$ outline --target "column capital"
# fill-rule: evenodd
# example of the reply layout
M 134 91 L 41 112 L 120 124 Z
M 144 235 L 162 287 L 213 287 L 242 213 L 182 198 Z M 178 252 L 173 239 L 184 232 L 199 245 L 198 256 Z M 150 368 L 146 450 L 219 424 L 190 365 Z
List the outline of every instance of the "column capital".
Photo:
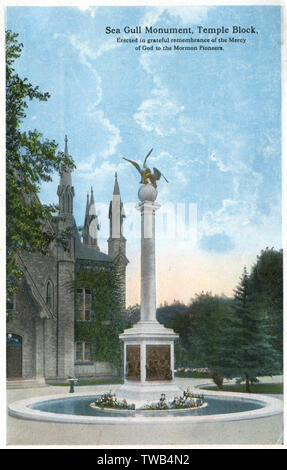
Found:
M 145 201 L 140 203 L 135 206 L 136 209 L 142 212 L 145 210 L 151 210 L 155 211 L 159 209 L 161 206 L 159 203 L 150 201 Z

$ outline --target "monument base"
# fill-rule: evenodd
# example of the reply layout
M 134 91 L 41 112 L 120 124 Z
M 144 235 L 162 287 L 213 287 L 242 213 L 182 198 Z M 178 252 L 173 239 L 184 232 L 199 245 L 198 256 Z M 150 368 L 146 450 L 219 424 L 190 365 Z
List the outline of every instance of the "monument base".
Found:
M 146 404 L 158 402 L 162 394 L 166 394 L 166 399 L 169 401 L 182 394 L 181 389 L 174 383 L 174 340 L 179 336 L 171 329 L 166 328 L 156 321 L 140 321 L 131 328 L 126 330 L 120 335 L 120 339 L 124 342 L 124 361 L 125 383 L 115 391 L 116 395 L 121 400 L 126 399 L 128 403 L 134 403 L 138 409 Z
M 130 404 L 135 404 L 136 409 L 141 408 L 148 404 L 154 403 L 158 403 L 160 399 L 162 394 L 165 394 L 167 401 L 171 401 L 177 396 L 182 395 L 182 390 L 173 382 L 169 383 L 158 381 L 159 382 L 134 383 L 126 382 L 115 391 L 115 394 L 119 400 L 126 400 Z

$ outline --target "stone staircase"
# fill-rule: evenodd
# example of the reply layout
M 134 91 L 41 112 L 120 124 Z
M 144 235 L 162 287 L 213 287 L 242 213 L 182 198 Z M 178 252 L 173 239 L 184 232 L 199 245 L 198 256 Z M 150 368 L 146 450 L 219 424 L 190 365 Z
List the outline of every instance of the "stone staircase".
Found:
M 7 380 L 7 389 L 19 389 L 46 387 L 45 381 L 42 377 L 38 379 L 19 379 Z

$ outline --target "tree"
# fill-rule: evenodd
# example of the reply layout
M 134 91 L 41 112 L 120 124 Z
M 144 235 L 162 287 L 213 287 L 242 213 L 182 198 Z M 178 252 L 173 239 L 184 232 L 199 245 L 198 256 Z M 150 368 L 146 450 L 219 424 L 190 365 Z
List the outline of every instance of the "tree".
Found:
M 127 322 L 128 322 L 129 327 L 130 329 L 133 325 L 134 324 L 140 320 L 140 306 L 139 304 L 135 304 L 137 305 L 130 306 L 127 308 L 125 313 Z
M 214 296 L 210 293 L 200 293 L 194 298 L 189 306 L 177 303 L 159 309 L 159 316 L 167 327 L 173 328 L 179 335 L 179 339 L 176 344 L 175 350 L 177 367 L 202 367 L 210 369 L 213 379 L 218 387 L 222 389 L 223 379 L 223 369 L 224 355 L 222 355 L 223 346 L 226 341 L 225 328 L 232 314 L 231 305 L 231 300 L 222 296 Z
M 42 93 L 37 86 L 33 86 L 26 78 L 22 79 L 15 71 L 14 62 L 20 57 L 23 45 L 17 41 L 18 35 L 9 30 L 6 33 L 6 184 L 7 189 L 6 200 L 7 222 L 6 250 L 7 260 L 7 282 L 8 294 L 12 293 L 15 288 L 16 280 L 22 276 L 21 269 L 17 260 L 17 252 L 23 250 L 31 252 L 36 250 L 43 254 L 47 253 L 50 243 L 57 238 L 65 243 L 65 234 L 57 234 L 50 222 L 51 216 L 57 211 L 57 206 L 41 204 L 38 197 L 41 182 L 51 181 L 53 171 L 60 172 L 63 167 L 73 168 L 74 164 L 70 157 L 61 152 L 57 152 L 57 146 L 54 140 L 44 140 L 42 134 L 36 130 L 26 132 L 20 129 L 26 116 L 25 112 L 29 100 L 47 101 L 50 93 Z
M 166 303 L 162 306 L 160 306 L 157 310 L 157 318 L 159 322 L 164 324 L 167 328 L 172 328 L 174 327 L 174 323 L 179 315 L 189 310 L 188 306 L 178 301 L 174 300 L 172 304 L 170 304 L 170 305 Z
M 189 334 L 184 344 L 188 344 L 187 348 L 192 359 L 192 364 L 197 367 L 204 367 L 210 370 L 212 377 L 218 388 L 223 388 L 223 378 L 225 375 L 225 356 L 223 352 L 227 342 L 227 338 L 225 332 L 226 327 L 232 314 L 230 299 L 222 296 L 213 295 L 210 293 L 202 293 L 196 296 L 191 305 L 191 310 L 190 314 L 191 318 L 190 327 L 188 332 Z
M 249 278 L 249 287 L 254 297 L 261 301 L 263 307 L 266 311 L 270 321 L 270 325 L 271 343 L 278 352 L 280 356 L 281 367 L 283 367 L 283 251 L 281 250 L 276 251 L 274 248 L 267 248 L 261 251 L 254 266 L 252 268 Z
M 245 267 L 243 274 L 235 291 L 234 302 L 233 306 L 234 310 L 234 315 L 230 333 L 232 347 L 229 351 L 229 355 L 226 356 L 225 369 L 229 371 L 230 375 L 242 377 L 245 379 L 246 387 L 246 392 L 250 392 L 250 385 L 252 380 L 261 375 L 271 375 L 280 370 L 278 354 L 272 345 L 270 332 L 268 315 L 261 301 L 254 296 L 250 287 L 250 281 Z
M 191 362 L 188 350 L 185 345 L 183 339 L 185 333 L 189 326 L 189 316 L 188 318 L 189 307 L 181 302 L 174 300 L 172 304 L 169 305 L 165 302 L 163 306 L 160 306 L 157 310 L 157 318 L 160 323 L 164 324 L 165 327 L 173 329 L 177 333 L 179 334 L 179 338 L 175 342 L 175 364 L 176 368 L 185 367 L 190 367 Z

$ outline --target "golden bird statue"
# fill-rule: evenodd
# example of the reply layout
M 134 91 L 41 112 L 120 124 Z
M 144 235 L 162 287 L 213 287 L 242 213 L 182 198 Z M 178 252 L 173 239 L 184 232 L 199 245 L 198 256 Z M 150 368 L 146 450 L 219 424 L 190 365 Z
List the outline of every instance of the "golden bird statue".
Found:
M 168 181 L 165 177 L 157 168 L 153 168 L 153 172 L 151 172 L 150 168 L 147 167 L 146 164 L 148 158 L 153 150 L 154 149 L 151 149 L 145 158 L 142 169 L 140 166 L 137 162 L 128 159 L 124 157 L 121 157 L 125 160 L 132 164 L 137 169 L 141 176 L 141 179 L 140 184 L 147 184 L 150 182 L 156 189 L 157 187 L 157 181 L 162 177 L 164 178 L 167 183 Z

